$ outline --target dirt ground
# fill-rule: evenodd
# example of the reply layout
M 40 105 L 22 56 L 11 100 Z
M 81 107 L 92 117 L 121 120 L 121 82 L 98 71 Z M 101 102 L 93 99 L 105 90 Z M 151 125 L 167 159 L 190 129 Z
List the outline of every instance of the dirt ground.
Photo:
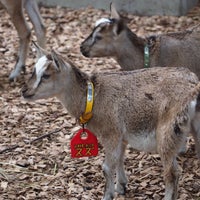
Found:
M 71 159 L 69 144 L 74 132 L 79 128 L 74 119 L 69 116 L 67 112 L 56 99 L 43 100 L 33 103 L 28 103 L 22 100 L 20 96 L 20 90 L 24 82 L 29 76 L 34 64 L 35 52 L 30 48 L 29 55 L 27 61 L 27 73 L 19 78 L 17 82 L 9 83 L 8 77 L 15 63 L 17 54 L 18 40 L 17 34 L 5 10 L 0 10 L 1 19 L 0 24 L 0 141 L 0 200 L 8 200 L 12 199 L 29 200 L 36 199 L 47 200 L 98 200 L 102 198 L 104 185 L 104 179 L 101 167 L 104 157 L 103 149 L 100 146 L 100 151 L 98 156 L 93 158 L 75 159 Z M 109 12 L 104 11 L 91 8 L 76 10 L 67 9 L 59 8 L 41 8 L 41 12 L 47 29 L 47 49 L 53 48 L 63 54 L 68 54 L 71 60 L 83 70 L 89 73 L 93 71 L 119 70 L 119 67 L 113 59 L 88 59 L 82 56 L 79 50 L 80 44 L 89 33 L 94 25 L 96 20 L 102 17 L 109 17 Z M 158 155 L 154 155 L 136 152 L 131 149 L 127 149 L 125 165 L 129 181 L 126 196 L 117 196 L 115 200 L 158 200 L 163 198 L 164 192 L 164 188 L 161 163 Z M 149 17 L 142 17 L 131 15 L 127 15 L 131 20 L 129 26 L 134 32 L 141 36 L 183 30 L 200 22 L 200 8 L 196 7 L 187 16 L 177 17 L 166 16 L 164 17 L 155 16 Z M 200 200 L 200 163 L 195 156 L 193 140 L 189 138 L 188 145 L 188 149 L 185 155 L 178 157 L 180 175 L 179 200 Z M 35 36 L 33 31 L 33 39 L 36 40 Z

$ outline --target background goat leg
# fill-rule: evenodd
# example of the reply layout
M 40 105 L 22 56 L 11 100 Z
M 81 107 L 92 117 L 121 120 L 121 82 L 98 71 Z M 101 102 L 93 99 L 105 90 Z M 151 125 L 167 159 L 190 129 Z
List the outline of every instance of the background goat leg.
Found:
M 46 43 L 46 39 L 45 34 L 46 36 L 46 30 L 41 16 L 39 11 L 38 6 L 36 1 L 28 0 L 26 0 L 24 4 L 25 4 L 24 6 L 31 21 L 34 27 L 35 33 L 37 38 L 37 42 L 41 48 L 45 49 Z
M 20 42 L 19 46 L 18 57 L 17 62 L 14 69 L 11 73 L 9 77 L 10 80 L 12 80 L 16 78 L 20 73 L 23 70 L 25 70 L 25 62 L 27 54 L 30 37 L 31 34 L 30 29 L 26 21 L 25 20 L 23 12 L 23 3 L 22 1 L 10 0 L 3 0 L 5 1 L 1 1 L 7 10 L 7 11 L 11 18 L 11 20 L 13 23 L 17 31 L 19 38 Z
M 14 69 L 11 73 L 9 77 L 10 80 L 14 80 L 16 78 L 20 75 L 21 71 L 25 71 L 25 63 L 28 51 L 30 38 L 31 34 L 31 31 L 25 18 L 24 15 L 23 9 L 25 8 L 30 19 L 34 27 L 38 42 L 39 45 L 43 48 L 45 48 L 46 41 L 45 36 L 46 31 L 40 15 L 37 3 L 35 0 L 0 0 L 1 3 L 3 4 L 11 18 L 11 20 L 15 27 L 17 31 L 19 38 L 19 46 L 17 62 L 16 63 Z
M 181 120 L 177 117 L 176 116 L 176 121 L 174 124 L 170 122 L 170 120 L 164 121 L 158 125 L 157 130 L 159 132 L 157 142 L 158 140 L 158 151 L 160 155 L 162 163 L 164 170 L 165 193 L 165 195 L 164 200 L 175 200 L 177 199 L 178 189 L 178 182 L 179 178 L 178 169 L 176 158 L 176 156 L 178 153 L 179 149 L 185 141 L 187 134 L 189 131 L 188 129 L 189 119 L 184 121 L 178 122 Z M 184 120 L 187 117 L 185 116 Z
M 193 136 L 195 143 L 195 148 L 197 155 L 197 156 L 200 160 L 200 136 L 199 138 L 200 134 L 200 123 L 199 125 L 200 117 L 199 106 L 195 109 L 197 109 L 196 117 L 195 118 L 192 122 L 192 132 L 191 132 Z M 200 99 L 199 98 L 200 96 L 198 96 L 198 103 Z

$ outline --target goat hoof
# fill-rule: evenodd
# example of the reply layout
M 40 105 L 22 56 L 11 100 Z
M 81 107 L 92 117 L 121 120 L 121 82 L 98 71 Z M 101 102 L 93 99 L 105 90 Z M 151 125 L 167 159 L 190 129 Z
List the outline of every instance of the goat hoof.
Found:
M 13 76 L 12 77 L 12 73 L 9 77 L 9 81 L 12 82 L 16 82 L 16 80 L 17 78 Z
M 21 73 L 21 72 L 25 74 L 26 70 L 25 66 L 24 65 L 19 68 L 16 67 L 11 73 L 9 77 L 9 81 L 11 82 L 15 82 L 17 79 L 17 77 L 19 77 Z
M 115 191 L 119 194 L 121 195 L 125 195 L 126 191 L 126 184 L 124 183 L 122 184 L 117 184 L 116 187 Z
M 9 78 L 10 83 L 11 82 L 15 82 L 17 79 L 17 78 L 20 74 L 21 73 L 15 70 L 13 70 L 10 75 Z
M 102 200 L 113 200 L 114 198 L 114 194 L 112 193 L 106 193 L 108 194 L 104 194 L 104 196 Z
M 112 196 L 108 197 L 105 197 L 101 200 L 113 200 L 115 198 Z
M 18 79 L 19 75 L 18 76 L 14 76 L 10 75 L 9 78 L 9 82 L 17 82 L 17 77 Z
M 23 73 L 24 75 L 26 72 L 26 67 L 23 65 L 21 70 Z
M 178 153 L 178 155 L 180 155 L 181 156 L 186 154 L 187 150 L 188 149 L 180 149 Z

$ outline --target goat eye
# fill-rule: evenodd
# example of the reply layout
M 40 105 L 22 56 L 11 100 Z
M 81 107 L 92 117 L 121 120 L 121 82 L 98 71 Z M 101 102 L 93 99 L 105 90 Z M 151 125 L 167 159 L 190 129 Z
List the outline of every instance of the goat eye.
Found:
M 43 74 L 42 78 L 47 79 L 51 76 L 47 74 Z
M 96 36 L 95 39 L 97 41 L 101 40 L 102 38 L 102 36 Z

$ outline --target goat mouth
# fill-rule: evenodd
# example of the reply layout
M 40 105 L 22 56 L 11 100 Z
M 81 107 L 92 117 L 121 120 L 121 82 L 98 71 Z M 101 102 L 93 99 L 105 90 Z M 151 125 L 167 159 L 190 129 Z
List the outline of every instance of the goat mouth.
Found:
M 90 56 L 89 52 L 83 52 L 85 51 L 82 52 L 83 56 L 84 56 L 88 58 L 90 57 Z
M 35 94 L 26 94 L 22 93 L 22 97 L 25 99 L 27 99 L 27 100 L 32 98 L 34 95 Z
M 88 57 L 90 57 L 89 51 L 87 51 L 82 47 L 81 46 L 80 50 L 83 56 Z

